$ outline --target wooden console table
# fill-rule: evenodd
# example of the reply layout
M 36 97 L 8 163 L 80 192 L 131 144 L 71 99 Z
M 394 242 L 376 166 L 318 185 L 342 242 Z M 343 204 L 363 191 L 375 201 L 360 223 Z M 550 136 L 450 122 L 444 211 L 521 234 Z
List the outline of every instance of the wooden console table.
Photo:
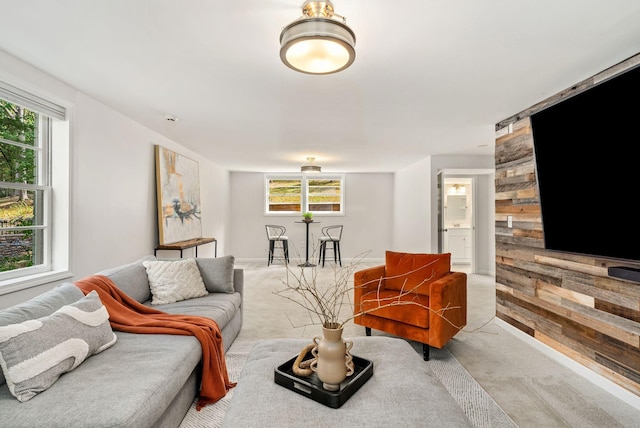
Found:
M 214 257 L 217 257 L 217 240 L 214 238 L 197 238 L 193 239 L 169 244 L 161 244 L 156 247 L 154 251 L 154 255 L 157 255 L 158 250 L 180 250 L 180 258 L 184 257 L 183 256 L 183 250 L 195 247 L 195 257 L 197 257 L 198 246 L 213 242 L 215 245 L 214 253 Z

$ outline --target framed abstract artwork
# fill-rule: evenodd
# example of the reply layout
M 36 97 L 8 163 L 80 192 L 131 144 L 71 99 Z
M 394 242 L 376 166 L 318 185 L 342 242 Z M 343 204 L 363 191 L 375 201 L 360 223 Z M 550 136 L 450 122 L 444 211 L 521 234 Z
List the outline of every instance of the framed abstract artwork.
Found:
M 156 144 L 155 149 L 158 216 L 159 238 L 159 245 L 169 244 L 202 237 L 199 176 L 199 167 L 198 162 Z

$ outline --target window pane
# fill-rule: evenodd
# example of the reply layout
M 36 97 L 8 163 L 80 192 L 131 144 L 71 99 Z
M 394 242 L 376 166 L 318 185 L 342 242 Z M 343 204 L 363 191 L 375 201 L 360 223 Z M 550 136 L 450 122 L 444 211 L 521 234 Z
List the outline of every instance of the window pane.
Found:
M 7 182 L 35 184 L 36 180 L 37 151 L 29 147 L 37 148 L 37 128 L 38 118 L 36 113 L 6 101 L 0 100 L 0 181 Z
M 44 191 L 40 190 L 26 190 L 20 189 L 0 188 L 0 232 L 4 231 L 7 229 L 15 230 L 15 228 L 30 226 L 43 226 L 43 205 Z
M 41 264 L 43 259 L 43 230 L 32 226 L 42 226 L 43 221 L 42 210 L 44 192 L 40 190 L 36 191 L 30 190 L 0 188 L 0 247 L 0 271 L 7 271 Z
M 302 189 L 301 180 L 270 179 L 268 183 L 268 212 L 301 212 L 302 196 Z
M 51 193 L 49 167 L 48 162 L 52 127 L 50 118 L 4 99 L 0 99 L 0 280 L 19 278 L 50 270 L 51 253 L 45 254 L 51 246 L 50 239 L 51 233 L 48 229 L 51 213 L 46 207 L 50 206 L 48 199 Z
M 314 179 L 308 181 L 308 201 L 309 211 L 316 212 L 340 212 L 342 209 L 342 180 L 338 179 Z
M 37 220 L 36 207 L 42 205 L 43 191 L 28 191 L 9 189 L 0 189 L 3 194 L 11 193 L 18 194 L 0 198 L 0 271 L 2 272 L 41 264 L 43 259 L 42 250 L 43 229 L 31 226 L 42 224 L 42 220 Z
M 43 263 L 43 248 L 42 244 L 44 231 L 41 229 L 29 229 L 25 230 L 11 232 L 4 230 L 0 230 L 0 272 L 8 271 L 28 267 L 35 266 Z

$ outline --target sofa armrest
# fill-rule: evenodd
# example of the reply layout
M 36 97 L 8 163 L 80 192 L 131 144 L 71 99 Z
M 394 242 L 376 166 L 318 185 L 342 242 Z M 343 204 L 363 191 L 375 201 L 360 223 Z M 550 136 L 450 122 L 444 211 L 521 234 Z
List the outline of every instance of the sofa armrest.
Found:
M 244 282 L 243 269 L 235 268 L 234 269 L 234 273 L 233 277 L 234 287 L 235 291 L 241 293 L 239 294 L 243 295 L 243 286 Z
M 430 310 L 429 320 L 430 336 L 430 345 L 440 348 L 452 337 L 466 325 L 467 319 L 467 274 L 460 272 L 449 272 L 431 283 L 429 300 Z

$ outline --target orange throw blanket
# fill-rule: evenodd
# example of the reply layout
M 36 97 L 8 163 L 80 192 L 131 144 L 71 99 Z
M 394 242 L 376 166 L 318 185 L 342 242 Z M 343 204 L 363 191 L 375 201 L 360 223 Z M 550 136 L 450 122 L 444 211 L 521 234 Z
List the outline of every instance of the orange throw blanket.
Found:
M 193 335 L 200 341 L 202 347 L 203 361 L 202 377 L 199 397 L 196 407 L 198 411 L 208 404 L 215 403 L 237 384 L 229 381 L 220 329 L 215 321 L 205 317 L 186 315 L 169 314 L 143 305 L 120 290 L 108 277 L 100 275 L 94 275 L 75 282 L 85 295 L 95 289 L 109 314 L 110 323 L 113 329 L 125 332 L 145 334 L 160 334 Z

